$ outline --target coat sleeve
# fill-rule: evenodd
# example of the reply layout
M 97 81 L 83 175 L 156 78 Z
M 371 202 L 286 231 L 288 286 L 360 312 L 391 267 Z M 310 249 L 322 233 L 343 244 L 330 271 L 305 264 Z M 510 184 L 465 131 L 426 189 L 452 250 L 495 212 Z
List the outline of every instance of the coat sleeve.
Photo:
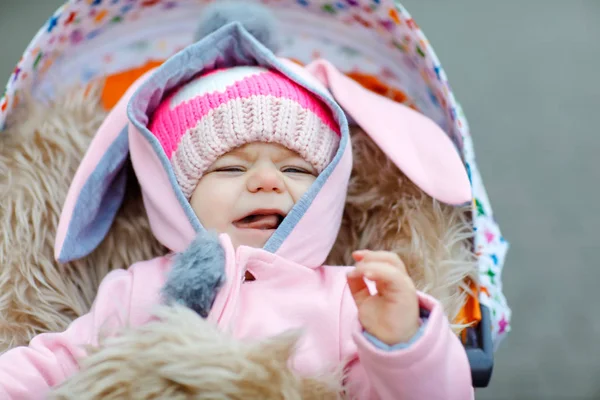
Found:
M 86 355 L 86 346 L 97 345 L 98 335 L 109 335 L 125 324 L 128 318 L 133 280 L 133 276 L 129 271 L 115 270 L 108 274 L 101 283 L 95 300 L 90 312 L 73 321 L 65 332 L 59 333 L 43 333 L 33 338 L 28 346 L 17 347 L 0 355 L 0 399 L 44 399 L 52 387 L 59 385 L 79 369 L 79 360 Z
M 419 292 L 420 308 L 430 311 L 429 317 L 420 337 L 407 347 L 393 350 L 383 350 L 376 347 L 364 334 L 357 317 L 357 310 L 349 291 L 345 291 L 342 303 L 342 325 L 347 332 L 342 332 L 341 353 L 349 357 L 346 372 L 346 382 L 349 398 L 371 400 L 442 400 L 470 400 L 474 399 L 470 367 L 465 349 L 458 338 L 451 330 L 447 319 L 440 304 L 433 298 Z

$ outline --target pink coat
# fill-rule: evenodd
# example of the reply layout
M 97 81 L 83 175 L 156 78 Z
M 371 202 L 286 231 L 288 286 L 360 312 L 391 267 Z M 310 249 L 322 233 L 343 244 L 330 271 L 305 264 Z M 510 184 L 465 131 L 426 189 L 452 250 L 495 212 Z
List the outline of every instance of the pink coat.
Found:
M 247 35 L 240 26 L 232 25 L 213 35 L 210 43 L 199 42 L 175 56 L 164 65 L 140 78 L 108 116 L 91 144 L 73 181 L 65 203 L 56 239 L 56 257 L 63 262 L 89 254 L 102 240 L 120 204 L 125 183 L 122 166 L 129 155 L 141 187 L 151 227 L 157 239 L 172 251 L 170 255 L 134 264 L 127 270 L 113 271 L 103 280 L 91 311 L 73 322 L 65 332 L 42 334 L 34 338 L 28 346 L 13 349 L 0 356 L 0 399 L 42 399 L 52 387 L 60 384 L 78 370 L 78 359 L 85 356 L 84 346 L 97 343 L 99 332 L 111 332 L 127 324 L 138 326 L 149 321 L 153 308 L 164 301 L 164 289 L 179 269 L 178 257 L 203 247 L 203 229 L 174 181 L 168 160 L 147 128 L 148 115 L 168 89 L 212 63 L 206 57 L 232 58 L 239 63 L 241 57 L 277 69 L 311 90 L 330 106 L 342 129 L 342 138 L 337 155 L 306 195 L 296 205 L 263 249 L 241 246 L 235 251 L 228 236 L 220 235 L 216 243 L 221 252 L 221 263 L 207 263 L 217 274 L 188 270 L 186 280 L 200 279 L 202 291 L 210 286 L 213 275 L 224 282 L 207 304 L 207 318 L 237 338 L 262 338 L 300 327 L 305 332 L 292 362 L 297 372 L 311 375 L 342 364 L 348 366 L 350 395 L 358 399 L 466 400 L 474 398 L 469 364 L 462 344 L 452 331 L 439 302 L 419 292 L 421 308 L 430 312 L 428 318 L 416 341 L 391 349 L 381 349 L 365 336 L 358 321 L 357 310 L 347 285 L 346 275 L 350 267 L 323 266 L 339 230 L 352 163 L 352 154 L 345 115 L 326 89 L 307 72 L 279 59 Z M 244 271 L 250 271 L 257 280 L 243 283 Z M 235 53 L 244 47 L 246 54 Z M 202 297 L 207 294 L 195 288 Z
M 226 286 L 219 292 L 208 318 L 238 337 L 259 338 L 276 334 L 291 328 L 303 328 L 305 332 L 293 364 L 300 373 L 317 373 L 325 366 L 349 360 L 349 382 L 355 399 L 434 399 L 461 400 L 473 398 L 469 366 L 463 346 L 449 328 L 447 320 L 439 304 L 429 296 L 420 295 L 421 306 L 431 311 L 424 334 L 406 350 L 386 351 L 378 349 L 364 337 L 357 319 L 357 311 L 345 281 L 346 268 L 332 267 L 306 268 L 260 249 L 241 247 L 235 252 L 225 236 L 222 240 L 228 256 Z M 33 339 L 29 346 L 11 350 L 0 357 L 0 399 L 42 399 L 50 387 L 59 384 L 78 370 L 77 358 L 86 355 L 81 346 L 95 343 L 100 328 L 115 328 L 128 322 L 135 326 L 148 322 L 153 305 L 161 303 L 159 294 L 172 263 L 168 256 L 138 263 L 127 270 L 113 271 L 103 280 L 92 310 L 77 320 L 63 333 L 42 334 Z M 257 280 L 241 284 L 245 269 L 251 271 Z

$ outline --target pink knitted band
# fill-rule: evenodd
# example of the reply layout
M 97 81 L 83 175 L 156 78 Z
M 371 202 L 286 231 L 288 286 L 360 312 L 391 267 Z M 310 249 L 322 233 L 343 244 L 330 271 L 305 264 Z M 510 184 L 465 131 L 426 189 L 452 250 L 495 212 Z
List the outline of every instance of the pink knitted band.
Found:
M 179 104 L 173 105 L 172 100 L 178 92 L 171 95 L 157 108 L 157 113 L 164 113 L 164 118 L 156 119 L 151 130 L 165 134 L 165 137 L 160 137 L 155 133 L 163 145 L 168 158 L 172 156 L 181 138 L 187 130 L 196 125 L 198 121 L 211 111 L 236 98 L 247 98 L 262 95 L 268 95 L 293 100 L 319 116 L 330 129 L 339 134 L 339 126 L 333 119 L 330 111 L 321 103 L 317 101 L 302 88 L 289 80 L 282 81 L 277 74 L 268 70 L 257 75 L 251 76 L 226 88 L 225 92 L 212 92 L 191 101 L 185 101 Z
M 214 71 L 191 81 L 164 99 L 155 112 L 149 126 L 161 144 L 167 156 L 171 161 L 176 177 L 185 195 L 189 198 L 202 175 L 220 156 L 247 143 L 258 142 L 278 143 L 298 153 L 309 162 L 320 172 L 328 165 L 336 152 L 339 141 L 339 126 L 334 120 L 329 108 L 308 91 L 277 72 L 258 67 L 236 67 L 230 69 Z

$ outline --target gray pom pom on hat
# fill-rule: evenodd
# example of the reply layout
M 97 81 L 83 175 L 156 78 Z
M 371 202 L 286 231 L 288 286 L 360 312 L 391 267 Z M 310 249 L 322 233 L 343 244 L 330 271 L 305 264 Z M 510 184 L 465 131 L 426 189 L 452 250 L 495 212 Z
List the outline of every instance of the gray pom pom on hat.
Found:
M 276 53 L 279 49 L 279 41 L 276 34 L 278 22 L 272 12 L 266 6 L 256 3 L 236 1 L 216 1 L 205 8 L 201 17 L 200 23 L 195 36 L 195 40 L 198 41 L 228 24 L 234 22 L 238 22 L 252 35 L 267 48 Z

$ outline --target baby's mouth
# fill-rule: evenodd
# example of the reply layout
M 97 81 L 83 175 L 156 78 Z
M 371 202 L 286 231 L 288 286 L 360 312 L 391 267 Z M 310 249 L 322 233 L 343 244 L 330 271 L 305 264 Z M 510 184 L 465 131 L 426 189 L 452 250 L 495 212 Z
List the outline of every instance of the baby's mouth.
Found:
M 272 230 L 277 229 L 285 217 L 278 211 L 256 211 L 249 215 L 236 221 L 232 224 L 238 228 L 243 229 Z

